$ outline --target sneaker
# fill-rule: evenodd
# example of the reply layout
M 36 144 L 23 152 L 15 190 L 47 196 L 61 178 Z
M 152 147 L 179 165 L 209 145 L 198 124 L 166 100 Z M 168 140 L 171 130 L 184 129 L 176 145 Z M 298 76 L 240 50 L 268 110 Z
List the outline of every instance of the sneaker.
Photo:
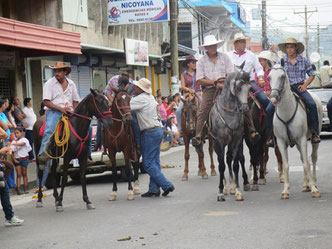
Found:
M 20 226 L 22 225 L 24 221 L 23 219 L 19 219 L 18 217 L 14 216 L 10 219 L 12 220 L 6 220 L 5 226 L 7 227 L 12 226 Z

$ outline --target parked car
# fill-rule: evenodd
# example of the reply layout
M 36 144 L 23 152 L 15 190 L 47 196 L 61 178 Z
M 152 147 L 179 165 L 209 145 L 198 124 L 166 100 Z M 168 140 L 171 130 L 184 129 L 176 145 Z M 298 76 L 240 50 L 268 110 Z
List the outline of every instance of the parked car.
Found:
M 331 131 L 330 125 L 330 121 L 328 117 L 327 108 L 327 104 L 330 99 L 332 96 L 332 88 L 311 88 L 313 89 L 308 89 L 309 92 L 313 93 L 318 96 L 319 99 L 321 100 L 323 113 L 322 124 L 322 131 Z

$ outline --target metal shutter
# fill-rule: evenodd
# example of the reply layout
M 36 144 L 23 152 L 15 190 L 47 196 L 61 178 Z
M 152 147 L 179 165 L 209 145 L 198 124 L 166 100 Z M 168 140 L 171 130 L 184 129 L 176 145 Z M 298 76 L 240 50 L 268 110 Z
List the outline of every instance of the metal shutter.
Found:
M 1 70 L 0 68 L 0 93 L 1 97 L 10 98 L 10 94 L 9 79 L 9 72 L 6 70 Z
M 79 91 L 79 81 L 78 74 L 78 70 L 77 66 L 71 66 L 71 72 L 69 76 L 70 76 L 71 80 L 73 80 L 73 81 L 76 85 L 78 93 Z
M 78 66 L 78 73 L 79 89 L 79 93 L 81 98 L 83 98 L 89 94 L 90 93 L 91 83 L 91 72 L 90 67 L 86 66 Z

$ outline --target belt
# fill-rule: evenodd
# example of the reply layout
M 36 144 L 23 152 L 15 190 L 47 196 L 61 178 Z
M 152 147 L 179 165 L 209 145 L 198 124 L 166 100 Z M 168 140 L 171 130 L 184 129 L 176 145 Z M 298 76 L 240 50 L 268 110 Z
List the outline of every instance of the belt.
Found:
M 140 132 L 141 134 L 147 131 L 153 130 L 157 128 L 161 128 L 159 126 L 155 126 L 157 127 L 148 128 L 144 130 L 143 130 Z
M 29 159 L 29 156 L 21 158 L 14 158 L 17 160 L 22 160 Z

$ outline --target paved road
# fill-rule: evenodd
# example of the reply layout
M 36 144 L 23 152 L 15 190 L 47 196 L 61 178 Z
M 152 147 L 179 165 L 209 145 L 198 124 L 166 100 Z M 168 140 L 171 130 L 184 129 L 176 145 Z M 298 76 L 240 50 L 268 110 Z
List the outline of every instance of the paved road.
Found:
M 332 180 L 331 139 L 324 139 L 321 144 L 319 154 L 318 186 L 323 197 L 316 199 L 311 198 L 311 193 L 301 193 L 303 174 L 296 149 L 290 150 L 291 178 L 290 200 L 280 200 L 282 186 L 279 182 L 275 157 L 271 152 L 267 185 L 260 187 L 260 192 L 243 192 L 244 202 L 235 202 L 233 196 L 227 196 L 226 202 L 217 202 L 217 194 L 218 176 L 203 180 L 196 175 L 197 156 L 192 148 L 191 170 L 188 183 L 181 181 L 183 166 L 183 148 L 174 149 L 160 159 L 164 165 L 172 165 L 176 167 L 163 170 L 177 189 L 167 197 L 144 199 L 138 196 L 134 201 L 127 201 L 127 183 L 119 183 L 118 201 L 109 203 L 108 196 L 111 191 L 110 176 L 106 175 L 89 179 L 88 192 L 97 209 L 93 211 L 87 210 L 81 196 L 81 186 L 72 184 L 66 188 L 64 202 L 64 213 L 55 213 L 54 200 L 49 190 L 44 203 L 44 207 L 40 209 L 35 208 L 35 201 L 31 200 L 31 195 L 21 196 L 12 196 L 16 214 L 25 219 L 24 227 L 6 228 L 2 219 L 0 223 L 0 248 L 8 249 L 15 248 L 117 248 L 189 249 L 216 248 L 272 248 L 332 248 Z M 140 175 L 142 193 L 147 190 L 148 175 Z M 128 236 L 132 238 L 127 241 L 117 241 Z

